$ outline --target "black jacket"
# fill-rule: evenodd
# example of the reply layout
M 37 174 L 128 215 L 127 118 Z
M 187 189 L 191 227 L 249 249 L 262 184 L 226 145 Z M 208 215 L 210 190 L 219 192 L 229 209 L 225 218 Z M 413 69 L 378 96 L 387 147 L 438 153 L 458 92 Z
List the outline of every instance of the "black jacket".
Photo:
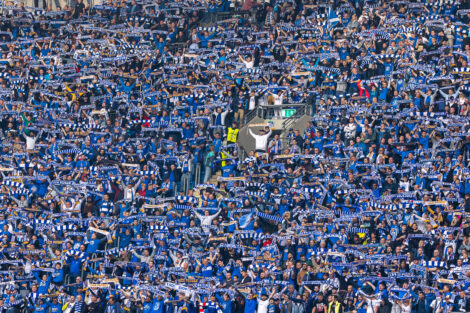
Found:
M 103 308 L 100 302 L 93 302 L 89 304 L 86 309 L 88 309 L 84 312 L 89 313 L 103 313 Z

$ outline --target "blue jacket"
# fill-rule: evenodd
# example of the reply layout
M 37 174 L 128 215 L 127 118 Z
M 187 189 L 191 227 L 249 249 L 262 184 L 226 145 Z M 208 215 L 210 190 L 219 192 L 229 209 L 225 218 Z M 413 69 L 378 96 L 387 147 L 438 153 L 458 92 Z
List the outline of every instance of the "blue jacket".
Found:
M 33 275 L 36 279 L 38 283 L 38 293 L 41 294 L 48 294 L 49 292 L 49 287 L 51 279 L 51 277 L 48 273 L 46 281 L 42 280 L 39 276 L 38 272 L 34 271 L 36 272 L 33 272 Z

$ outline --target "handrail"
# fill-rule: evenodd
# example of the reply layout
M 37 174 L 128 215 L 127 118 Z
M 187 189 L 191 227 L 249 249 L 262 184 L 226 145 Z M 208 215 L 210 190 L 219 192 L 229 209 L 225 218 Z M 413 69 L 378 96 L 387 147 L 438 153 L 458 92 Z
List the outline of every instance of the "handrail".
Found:
M 204 15 L 204 16 L 199 22 L 198 20 L 198 25 L 201 26 L 214 24 L 220 22 L 227 21 L 235 18 L 242 17 L 244 18 L 250 14 L 248 11 L 235 11 L 231 12 L 210 12 Z
M 248 152 L 240 145 L 238 145 L 239 150 L 238 148 L 240 158 L 241 160 L 245 160 L 248 156 Z
M 282 123 L 283 129 L 288 129 L 295 121 L 296 120 L 303 115 L 306 114 L 307 105 L 305 104 L 303 104 L 300 108 L 296 109 L 296 111 L 293 115 L 288 118 Z
M 256 117 L 258 117 L 258 108 L 253 109 L 255 110 L 249 110 L 244 116 L 243 126 L 247 124 Z
M 286 123 L 289 119 L 294 118 L 300 117 L 304 114 L 307 114 L 307 104 L 303 103 L 285 103 L 287 104 L 280 105 L 274 106 L 276 105 L 257 106 L 254 110 L 251 110 L 246 113 L 244 118 L 243 125 L 239 126 L 243 127 L 256 117 L 260 117 L 264 119 L 266 115 L 266 112 L 270 109 L 280 109 L 296 107 L 296 113 L 291 117 L 286 119 L 283 123 Z M 299 116 L 299 110 L 301 110 L 301 114 Z
M 176 42 L 172 43 L 169 43 L 167 47 L 169 51 L 173 53 L 180 49 L 185 47 L 186 45 L 186 43 L 182 42 Z
M 218 22 L 231 19 L 236 17 L 240 16 L 244 17 L 249 15 L 251 13 L 248 11 L 234 11 L 232 12 L 216 12 L 216 21 Z

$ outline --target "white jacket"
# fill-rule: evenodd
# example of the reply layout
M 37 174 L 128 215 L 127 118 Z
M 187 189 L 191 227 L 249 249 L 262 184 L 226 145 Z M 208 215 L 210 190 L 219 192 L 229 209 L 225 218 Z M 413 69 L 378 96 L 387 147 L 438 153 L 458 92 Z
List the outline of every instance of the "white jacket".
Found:
M 272 134 L 271 129 L 267 134 L 263 135 L 257 135 L 253 133 L 251 129 L 249 129 L 249 133 L 253 136 L 256 142 L 256 148 L 254 149 L 259 150 L 266 151 L 268 140 L 271 134 Z

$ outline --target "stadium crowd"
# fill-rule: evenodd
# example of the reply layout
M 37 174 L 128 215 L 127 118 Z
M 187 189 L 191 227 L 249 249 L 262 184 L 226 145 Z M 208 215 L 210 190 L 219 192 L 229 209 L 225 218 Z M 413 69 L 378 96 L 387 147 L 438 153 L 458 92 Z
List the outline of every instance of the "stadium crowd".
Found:
M 0 265 L 0 313 L 218 313 L 441 313 L 470 311 L 470 178 L 469 67 L 470 47 L 470 4 L 466 0 L 414 1 L 346 1 L 280 0 L 235 2 L 228 0 L 133 1 L 108 1 L 95 6 L 76 0 L 59 10 L 39 9 L 51 4 L 35 2 L 36 8 L 6 2 L 0 8 L 0 106 L 1 172 Z M 256 139 L 256 151 L 246 151 L 236 143 L 251 111 L 262 108 L 267 117 L 280 118 L 283 104 L 302 103 L 314 112 L 305 132 L 292 128 L 283 139 L 269 124 L 248 125 L 247 135 Z M 201 170 L 202 184 L 197 181 L 196 168 Z

